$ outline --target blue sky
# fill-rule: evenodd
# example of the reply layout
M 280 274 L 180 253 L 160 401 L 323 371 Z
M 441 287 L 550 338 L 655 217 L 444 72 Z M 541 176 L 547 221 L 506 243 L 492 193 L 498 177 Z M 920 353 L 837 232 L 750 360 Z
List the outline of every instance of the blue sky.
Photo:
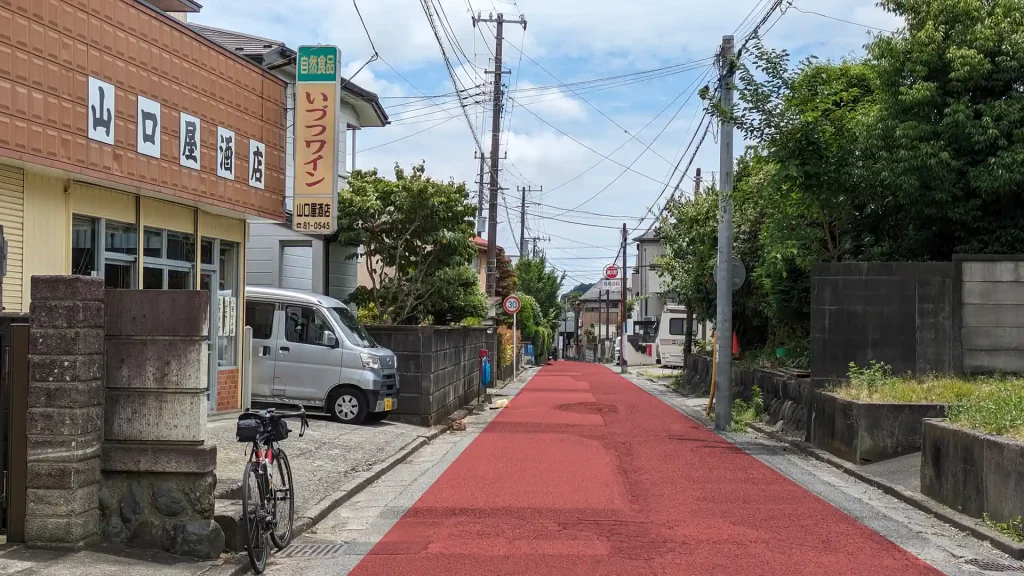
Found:
M 706 59 L 714 54 L 723 34 L 743 35 L 754 23 L 746 17 L 755 9 L 759 14 L 771 0 L 436 0 L 459 43 L 465 65 L 448 53 L 463 86 L 480 86 L 483 68 L 492 66 L 493 26 L 472 27 L 470 8 L 484 14 L 502 12 L 509 18 L 524 14 L 528 29 L 507 23 L 504 62 L 514 100 L 506 112 L 502 148 L 508 159 L 502 163 L 502 185 L 506 188 L 499 209 L 499 241 L 510 254 L 517 254 L 519 186 L 530 184 L 546 189 L 528 198 L 527 233 L 551 239 L 541 244 L 556 267 L 569 272 L 565 287 L 596 279 L 602 266 L 615 255 L 622 223 L 644 230 L 650 221 L 638 221 L 659 198 L 674 164 L 695 132 L 701 109 L 693 90 L 705 84 Z M 454 90 L 439 47 L 419 0 L 357 0 L 371 38 L 383 60 L 367 65 L 353 81 L 378 93 L 394 122 L 390 127 L 362 130 L 358 136 L 358 168 L 377 167 L 387 175 L 396 161 L 406 166 L 424 159 L 430 176 L 466 181 L 474 191 L 477 168 L 473 135 L 452 96 L 417 102 L 413 97 L 449 94 Z M 203 10 L 189 20 L 284 41 L 291 47 L 318 42 L 341 47 L 346 76 L 358 69 L 373 52 L 350 0 L 295 0 L 285 3 L 269 0 L 205 0 Z M 861 55 L 872 30 L 809 12 L 889 30 L 900 22 L 867 0 L 787 0 L 785 15 L 769 20 L 765 43 L 772 47 L 788 49 L 797 59 L 811 54 L 828 58 Z M 595 91 L 582 84 L 566 90 L 559 85 L 688 63 L 656 79 Z M 706 177 L 719 167 L 718 146 L 713 135 L 698 152 L 693 168 L 701 167 Z M 482 105 L 469 108 L 483 145 L 489 150 L 489 118 L 481 116 Z M 692 168 L 681 189 L 692 190 Z M 605 160 L 586 147 L 610 156 L 615 162 Z

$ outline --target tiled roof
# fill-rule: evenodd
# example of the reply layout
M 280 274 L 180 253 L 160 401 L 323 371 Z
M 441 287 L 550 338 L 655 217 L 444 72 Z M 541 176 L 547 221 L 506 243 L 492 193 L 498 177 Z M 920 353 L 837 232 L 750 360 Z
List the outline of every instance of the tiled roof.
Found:
M 261 57 L 277 47 L 285 46 L 283 42 L 198 24 L 190 22 L 186 24 L 194 30 L 213 41 L 236 53 L 246 57 Z

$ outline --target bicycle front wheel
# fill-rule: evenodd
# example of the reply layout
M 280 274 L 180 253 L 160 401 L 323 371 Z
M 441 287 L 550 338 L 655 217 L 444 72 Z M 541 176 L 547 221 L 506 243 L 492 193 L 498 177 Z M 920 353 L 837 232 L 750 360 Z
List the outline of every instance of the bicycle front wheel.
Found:
M 246 537 L 246 549 L 253 571 L 257 574 L 262 574 L 266 568 L 267 558 L 269 554 L 268 537 L 266 527 L 268 513 L 259 463 L 255 462 L 248 462 L 245 468 L 242 485 L 243 527 Z
M 294 520 L 294 489 L 290 464 L 284 449 L 278 448 L 274 454 L 275 466 L 272 491 L 274 499 L 274 517 L 273 528 L 270 533 L 270 538 L 277 549 L 281 550 L 288 546 L 291 540 Z

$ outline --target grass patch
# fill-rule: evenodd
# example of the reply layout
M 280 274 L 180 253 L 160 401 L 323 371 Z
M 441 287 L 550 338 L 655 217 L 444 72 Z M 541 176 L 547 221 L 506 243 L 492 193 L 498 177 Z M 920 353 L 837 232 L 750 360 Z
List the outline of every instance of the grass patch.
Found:
M 888 402 L 913 404 L 926 403 L 948 404 L 948 415 L 951 423 L 972 430 L 1024 440 L 1024 377 L 998 375 L 968 378 L 934 375 L 919 378 L 893 375 L 891 367 L 873 360 L 866 368 L 860 368 L 851 363 L 848 375 L 849 381 L 831 390 L 839 396 L 851 400 L 866 402 Z
M 987 513 L 983 513 L 983 519 L 986 525 L 1015 541 L 1020 543 L 1024 543 L 1024 521 L 1020 516 L 1007 522 L 996 522 L 991 519 Z
M 732 423 L 728 429 L 733 432 L 741 432 L 745 431 L 750 423 L 760 420 L 764 413 L 764 406 L 762 393 L 759 387 L 753 386 L 751 393 L 751 400 L 748 402 L 741 399 L 738 399 L 733 402 L 732 413 Z

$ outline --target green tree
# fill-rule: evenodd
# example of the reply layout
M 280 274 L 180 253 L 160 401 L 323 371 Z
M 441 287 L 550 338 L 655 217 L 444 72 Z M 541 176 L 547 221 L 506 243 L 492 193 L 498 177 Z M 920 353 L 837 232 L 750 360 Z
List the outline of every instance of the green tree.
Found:
M 496 246 L 496 297 L 503 301 L 509 295 L 513 293 L 516 289 L 516 279 L 515 272 L 510 258 L 508 258 L 503 248 Z
M 540 312 L 546 324 L 557 322 L 563 308 L 558 296 L 564 279 L 564 274 L 560 276 L 555 270 L 549 268 L 545 257 L 541 256 L 537 258 L 529 258 L 523 257 L 518 260 L 515 267 L 515 274 L 518 292 L 534 297 L 538 305 Z
M 338 214 L 338 241 L 346 245 L 362 246 L 371 286 L 357 288 L 349 298 L 358 306 L 373 305 L 381 322 L 393 324 L 417 324 L 435 316 L 453 324 L 480 314 L 477 282 L 469 283 L 466 271 L 477 251 L 470 241 L 474 233 L 475 204 L 470 202 L 465 183 L 440 182 L 426 176 L 424 165 L 418 164 L 409 173 L 396 164 L 393 181 L 379 176 L 376 169 L 366 171 L 356 170 L 351 174 L 348 188 L 339 191 Z
M 877 111 L 868 149 L 875 151 L 880 186 L 892 200 L 886 215 L 890 257 L 897 259 L 948 261 L 954 253 L 1018 253 L 1024 250 L 1024 206 L 1019 197 L 1024 184 L 1024 4 L 1019 0 L 880 0 L 881 7 L 905 20 L 905 28 L 896 34 L 878 36 L 868 48 L 878 78 Z

